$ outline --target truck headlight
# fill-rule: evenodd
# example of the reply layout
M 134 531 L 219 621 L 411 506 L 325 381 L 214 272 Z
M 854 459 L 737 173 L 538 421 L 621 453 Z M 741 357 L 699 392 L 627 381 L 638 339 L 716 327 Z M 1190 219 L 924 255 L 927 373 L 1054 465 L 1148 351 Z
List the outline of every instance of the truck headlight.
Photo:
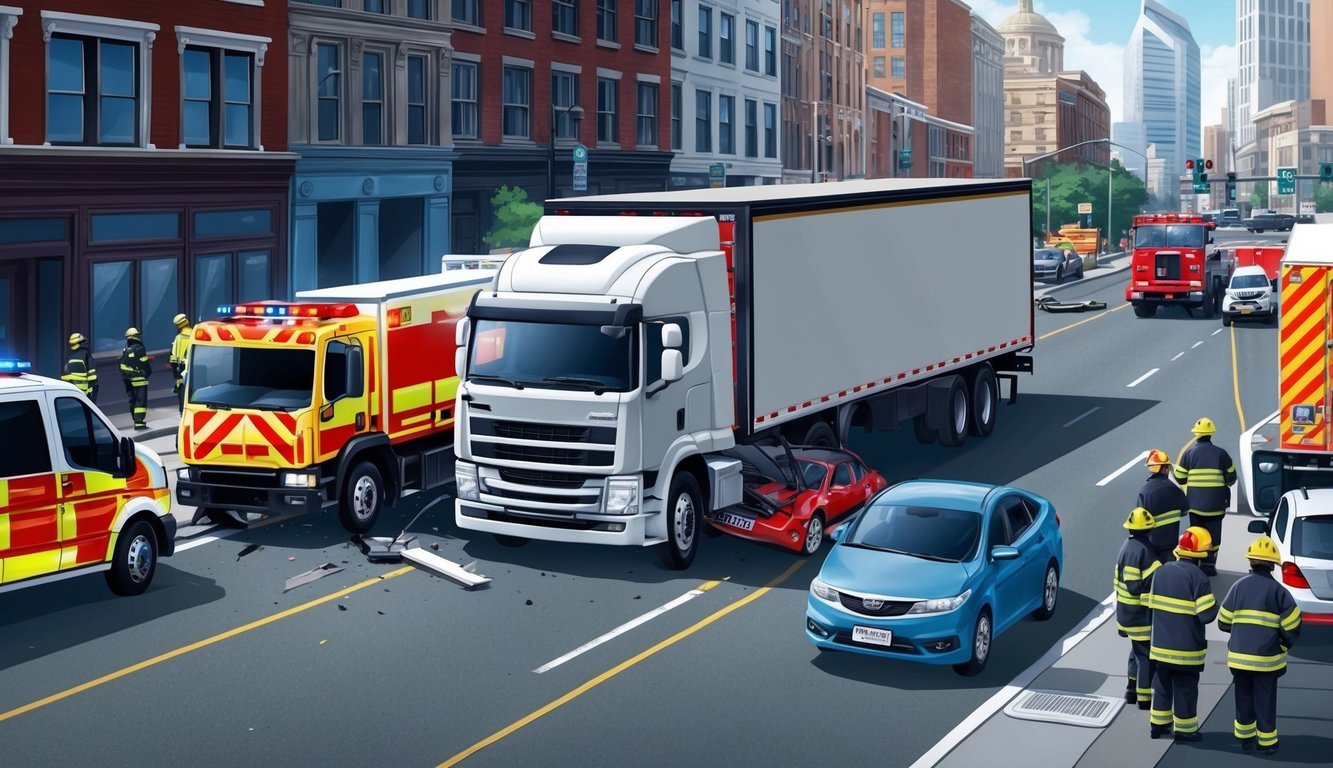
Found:
M 837 591 L 829 585 L 818 578 L 816 578 L 811 581 L 810 591 L 816 598 L 833 603 L 839 603 L 839 596 Z
M 638 478 L 612 478 L 607 481 L 604 496 L 603 513 L 609 515 L 638 515 L 639 483 Z
M 1268 460 L 1270 461 L 1260 461 L 1258 464 L 1259 471 L 1263 473 L 1274 473 L 1278 468 L 1278 463 L 1275 461 Z
M 317 486 L 316 477 L 313 473 L 301 472 L 282 472 L 282 486 L 288 488 L 313 488 Z
M 456 497 L 461 500 L 479 501 L 479 483 L 477 465 L 467 462 L 456 462 L 455 467 Z
M 177 473 L 178 481 L 190 481 L 190 472 L 189 468 L 183 468 L 178 469 Z
M 908 610 L 907 614 L 923 614 L 940 613 L 952 611 L 962 606 L 971 594 L 970 589 L 955 597 L 918 601 Z
M 1131 293 L 1131 299 L 1138 299 L 1140 300 L 1144 298 L 1143 292 L 1136 291 Z

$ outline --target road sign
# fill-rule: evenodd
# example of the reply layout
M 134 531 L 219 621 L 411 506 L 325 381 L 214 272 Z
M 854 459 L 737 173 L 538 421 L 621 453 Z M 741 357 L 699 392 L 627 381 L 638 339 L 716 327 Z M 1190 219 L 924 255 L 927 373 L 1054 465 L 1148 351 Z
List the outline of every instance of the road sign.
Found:
M 726 186 L 726 168 L 724 164 L 720 163 L 714 163 L 709 166 L 709 174 L 710 188 L 720 188 Z
M 577 144 L 573 149 L 572 153 L 573 165 L 573 189 L 576 191 L 586 191 L 588 179 L 588 152 L 587 147 L 581 144 Z
M 899 168 L 905 170 L 911 169 L 912 165 L 912 152 L 910 148 L 904 148 L 900 150 L 899 157 Z
M 1210 187 L 1208 183 L 1204 182 L 1197 182 L 1193 184 L 1193 192 L 1201 194 L 1205 194 L 1210 191 Z
M 1296 168 L 1277 168 L 1277 194 L 1284 195 L 1295 194 L 1295 182 Z
M 1089 201 L 1084 203 L 1079 203 L 1077 206 L 1077 213 L 1081 215 L 1086 214 L 1092 214 L 1092 205 Z

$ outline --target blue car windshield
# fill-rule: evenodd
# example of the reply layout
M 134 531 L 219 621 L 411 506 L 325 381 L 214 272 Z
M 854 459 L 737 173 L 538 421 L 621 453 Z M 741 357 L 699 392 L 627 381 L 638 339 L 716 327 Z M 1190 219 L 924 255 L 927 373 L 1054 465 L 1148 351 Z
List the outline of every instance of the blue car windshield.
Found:
M 978 512 L 922 506 L 909 506 L 890 504 L 874 504 L 866 509 L 844 540 L 844 545 L 889 551 L 934 560 L 957 562 L 970 561 L 975 555 L 980 538 L 982 517 Z

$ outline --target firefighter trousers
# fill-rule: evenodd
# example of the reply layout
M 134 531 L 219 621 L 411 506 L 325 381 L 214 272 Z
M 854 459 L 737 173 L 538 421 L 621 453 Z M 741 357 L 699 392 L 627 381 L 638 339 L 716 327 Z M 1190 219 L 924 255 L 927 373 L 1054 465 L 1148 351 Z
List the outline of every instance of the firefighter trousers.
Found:
M 1131 641 L 1131 647 L 1128 662 L 1128 684 L 1127 689 L 1135 692 L 1137 702 L 1144 703 L 1151 701 L 1152 691 L 1153 668 L 1155 663 L 1150 660 L 1150 641 Z
M 1201 514 L 1192 510 L 1189 514 L 1190 520 L 1190 526 L 1197 526 L 1206 529 L 1212 538 L 1212 547 L 1205 558 L 1201 561 L 1201 565 L 1216 567 L 1217 556 L 1222 540 L 1222 525 L 1225 511 L 1214 514 Z
M 1232 669 L 1236 710 L 1233 733 L 1242 742 L 1257 738 L 1260 748 L 1269 747 L 1278 742 L 1276 722 L 1277 702 L 1277 682 L 1282 672 L 1258 672 Z
M 1155 730 L 1173 725 L 1176 734 L 1196 733 L 1198 729 L 1197 714 L 1198 690 L 1201 667 L 1187 666 L 1159 662 L 1154 662 L 1150 722 Z
M 147 401 L 147 384 L 136 384 L 126 379 L 125 385 L 135 428 L 146 427 Z

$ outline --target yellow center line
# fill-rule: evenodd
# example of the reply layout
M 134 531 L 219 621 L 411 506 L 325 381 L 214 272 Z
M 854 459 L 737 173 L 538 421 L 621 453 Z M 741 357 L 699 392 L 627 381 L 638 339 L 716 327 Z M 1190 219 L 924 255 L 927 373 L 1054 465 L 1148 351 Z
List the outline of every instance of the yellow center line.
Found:
M 289 617 L 371 586 L 415 570 L 414 566 L 407 566 L 367 580 L 333 593 L 293 607 L 151 658 L 0 714 L 0 722 L 19 716 L 162 663 Z
M 650 657 L 757 599 L 786 581 L 808 561 L 800 559 L 765 586 L 711 614 L 698 622 L 587 681 L 576 688 L 467 748 L 440 764 L 437 768 L 447 768 L 458 764 L 480 751 L 519 730 Z M 720 583 L 715 581 L 704 584 L 710 589 Z
M 1040 336 L 1037 340 L 1044 340 L 1052 336 L 1082 325 L 1102 318 L 1114 312 L 1120 311 L 1132 305 L 1127 303 L 1120 306 L 1097 315 L 1075 322 L 1071 324 L 1054 330 Z
M 1233 390 L 1240 426 L 1240 430 L 1242 434 L 1246 431 L 1246 421 L 1243 412 L 1240 393 L 1237 358 L 1237 350 L 1234 324 L 1230 327 L 1231 349 L 1231 357 L 1233 381 Z

